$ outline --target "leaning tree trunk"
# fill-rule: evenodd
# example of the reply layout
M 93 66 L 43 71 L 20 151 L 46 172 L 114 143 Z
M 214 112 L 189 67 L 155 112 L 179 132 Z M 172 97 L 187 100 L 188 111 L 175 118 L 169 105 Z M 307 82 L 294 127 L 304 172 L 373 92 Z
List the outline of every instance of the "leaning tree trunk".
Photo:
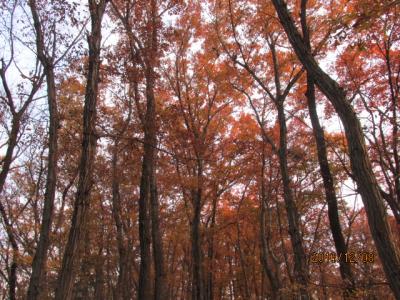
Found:
M 42 25 L 38 15 L 36 1 L 30 0 L 29 4 L 32 12 L 36 34 L 36 44 L 38 57 L 44 68 L 44 72 L 46 76 L 47 86 L 47 94 L 50 120 L 49 125 L 48 157 L 47 176 L 42 217 L 42 222 L 40 230 L 40 236 L 35 255 L 32 264 L 32 272 L 28 290 L 27 299 L 33 300 L 40 299 L 41 285 L 45 281 L 44 278 L 46 267 L 47 253 L 50 243 L 50 234 L 53 216 L 57 176 L 57 163 L 58 149 L 57 145 L 58 139 L 58 129 L 59 125 L 55 81 L 54 66 L 52 62 L 53 59 L 45 54 L 45 44 L 42 29 Z
M 83 138 L 81 159 L 79 169 L 79 179 L 70 231 L 62 262 L 62 266 L 60 272 L 57 284 L 55 299 L 60 300 L 71 299 L 72 290 L 75 273 L 76 265 L 79 259 L 79 253 L 81 245 L 87 225 L 87 216 L 90 205 L 89 199 L 92 183 L 93 168 L 97 141 L 97 137 L 95 133 L 96 109 L 98 90 L 100 59 L 101 24 L 107 1 L 103 0 L 97 1 L 93 0 L 89 0 L 92 32 L 88 38 L 89 50 L 89 62 L 87 79 L 83 117 Z
M 307 74 L 307 92 L 306 92 L 311 121 L 317 146 L 318 159 L 320 167 L 320 171 L 323 181 L 328 209 L 328 215 L 330 227 L 337 255 L 341 258 L 339 264 L 340 273 L 346 287 L 345 297 L 349 296 L 355 292 L 355 283 L 351 268 L 350 263 L 345 260 L 345 255 L 347 251 L 347 246 L 343 235 L 338 212 L 338 206 L 333 177 L 330 170 L 327 157 L 327 152 L 324 134 L 324 132 L 319 122 L 316 108 L 314 84 L 312 78 Z
M 352 171 L 357 184 L 359 193 L 361 194 L 372 236 L 374 240 L 386 277 L 393 292 L 396 298 L 400 299 L 400 257 L 396 249 L 392 239 L 384 203 L 376 178 L 373 172 L 372 166 L 368 155 L 360 122 L 353 108 L 347 99 L 346 94 L 341 86 L 321 69 L 307 47 L 294 22 L 283 0 L 272 0 L 281 23 L 285 30 L 291 44 L 295 51 L 297 56 L 319 88 L 331 102 L 339 116 L 344 126 L 347 140 Z
M 315 88 L 314 82 L 311 75 L 307 72 L 307 89 L 306 94 L 309 112 L 317 147 L 317 151 L 320 168 L 320 172 L 323 179 L 323 183 L 325 191 L 326 200 L 328 205 L 328 216 L 332 235 L 337 255 L 341 258 L 339 262 L 339 267 L 341 276 L 346 288 L 344 295 L 345 298 L 355 293 L 355 282 L 350 263 L 345 260 L 345 255 L 347 251 L 347 246 L 343 235 L 338 212 L 338 207 L 334 184 L 334 180 L 329 167 L 324 131 L 320 124 L 316 107 Z M 307 47 L 311 51 L 310 35 L 307 23 L 307 16 L 306 12 L 307 0 L 301 0 L 301 22 L 303 37 Z

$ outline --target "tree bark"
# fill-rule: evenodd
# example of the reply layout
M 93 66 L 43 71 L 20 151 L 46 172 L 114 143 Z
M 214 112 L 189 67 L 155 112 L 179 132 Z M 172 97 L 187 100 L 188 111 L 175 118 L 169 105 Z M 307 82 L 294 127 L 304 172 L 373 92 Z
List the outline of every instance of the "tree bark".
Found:
M 296 278 L 296 282 L 300 285 L 300 295 L 301 299 L 308 299 L 310 298 L 307 291 L 307 287 L 309 278 L 309 273 L 306 255 L 305 254 L 302 238 L 299 226 L 299 217 L 296 205 L 293 196 L 293 192 L 291 186 L 291 182 L 288 171 L 287 160 L 287 134 L 286 121 L 284 112 L 283 101 L 278 97 L 276 104 L 278 112 L 278 119 L 280 127 L 280 145 L 278 153 L 279 157 L 279 162 L 284 192 L 284 198 L 288 221 L 289 230 L 294 256 L 294 277 Z
M 42 221 L 40 231 L 40 235 L 32 265 L 32 272 L 28 288 L 27 299 L 32 300 L 40 299 L 41 285 L 44 281 L 44 277 L 46 269 L 47 253 L 50 243 L 50 235 L 53 215 L 57 176 L 58 146 L 58 133 L 59 123 L 55 79 L 53 57 L 48 57 L 45 53 L 45 47 L 41 21 L 40 21 L 35 0 L 30 0 L 29 2 L 34 22 L 34 26 L 36 33 L 36 46 L 39 60 L 44 67 L 44 72 L 46 76 L 47 86 L 47 95 L 50 121 L 49 122 L 48 157 L 47 175 L 42 216 Z
M 272 0 L 281 23 L 285 30 L 291 44 L 295 51 L 297 56 L 318 87 L 325 95 L 333 105 L 341 120 L 344 126 L 349 150 L 352 171 L 367 214 L 369 226 L 387 279 L 395 297 L 400 299 L 400 258 L 398 253 L 392 240 L 383 199 L 367 153 L 365 142 L 360 122 L 350 103 L 346 100 L 346 94 L 342 87 L 321 69 L 316 61 L 308 49 L 293 20 L 283 0 Z
M 97 141 L 97 137 L 95 132 L 96 112 L 96 108 L 98 93 L 100 58 L 101 28 L 101 24 L 107 2 L 106 0 L 94 1 L 96 0 L 89 0 L 89 6 L 91 18 L 91 26 L 92 32 L 88 38 L 89 50 L 89 65 L 85 96 L 85 102 L 83 116 L 83 135 L 81 159 L 79 169 L 79 179 L 70 231 L 62 262 L 62 266 L 60 272 L 57 284 L 55 299 L 60 300 L 64 300 L 71 299 L 72 288 L 75 275 L 75 271 L 80 255 L 79 253 L 87 223 L 87 216 L 90 205 L 89 201 L 92 182 L 93 168 Z

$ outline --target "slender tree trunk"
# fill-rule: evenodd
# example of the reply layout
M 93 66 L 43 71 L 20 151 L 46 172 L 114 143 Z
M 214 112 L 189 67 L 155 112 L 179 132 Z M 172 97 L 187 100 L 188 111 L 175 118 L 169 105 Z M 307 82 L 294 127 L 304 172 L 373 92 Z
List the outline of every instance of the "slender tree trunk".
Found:
M 75 275 L 75 270 L 80 256 L 79 252 L 83 239 L 87 224 L 87 216 L 90 205 L 89 201 L 92 182 L 93 168 L 97 141 L 97 137 L 95 133 L 96 109 L 98 91 L 100 60 L 101 24 L 107 1 L 103 0 L 97 1 L 93 0 L 89 0 L 89 7 L 90 11 L 92 32 L 88 38 L 89 50 L 89 61 L 83 117 L 83 134 L 82 151 L 79 172 L 79 177 L 78 188 L 75 200 L 73 215 L 68 239 L 63 258 L 55 295 L 55 300 L 62 300 L 71 299 L 72 288 Z
M 269 280 L 271 287 L 272 291 L 272 296 L 274 299 L 278 299 L 279 295 L 280 284 L 278 279 L 272 271 L 268 261 L 269 254 L 266 237 L 266 201 L 267 201 L 266 197 L 265 176 L 264 177 L 265 171 L 265 150 L 263 144 L 262 155 L 261 182 L 261 189 L 260 202 L 261 206 L 260 215 L 260 231 L 261 253 L 261 262 L 263 269 Z
M 163 250 L 162 237 L 159 225 L 159 203 L 156 182 L 156 149 L 157 145 L 156 114 L 156 106 L 154 92 L 155 77 L 154 68 L 158 46 L 157 42 L 158 34 L 158 19 L 157 4 L 155 0 L 150 1 L 150 16 L 151 35 L 148 41 L 149 45 L 149 52 L 145 55 L 146 98 L 147 103 L 144 124 L 144 149 L 139 206 L 139 227 L 141 258 L 139 282 L 139 299 L 150 299 L 151 295 L 150 286 L 150 265 L 151 261 L 150 252 L 150 243 L 152 238 L 152 240 L 155 275 L 154 299 L 159 300 L 166 299 L 165 272 L 163 257 Z M 150 224 L 151 226 L 151 237 L 150 234 Z
M 303 39 L 297 29 L 284 1 L 282 0 L 272 0 L 281 23 L 285 30 L 291 44 L 295 51 L 297 56 L 319 88 L 331 102 L 339 116 L 344 126 L 348 145 L 352 171 L 358 186 L 358 190 L 362 197 L 363 203 L 367 214 L 369 226 L 387 279 L 395 297 L 400 299 L 400 256 L 394 245 L 391 235 L 384 203 L 376 178 L 373 172 L 371 163 L 368 155 L 360 122 L 352 106 L 346 98 L 346 94 L 342 87 L 321 69 L 316 61 L 308 49 Z
M 344 297 L 350 296 L 355 290 L 355 283 L 351 268 L 350 263 L 345 260 L 345 255 L 347 251 L 346 243 L 343 235 L 338 212 L 337 198 L 335 193 L 334 180 L 329 167 L 324 131 L 320 124 L 316 107 L 315 90 L 314 82 L 311 75 L 307 71 L 307 89 L 306 94 L 309 112 L 317 147 L 318 159 L 320 168 L 320 172 L 323 179 L 326 199 L 328 206 L 328 217 L 337 255 L 341 258 L 339 263 L 340 273 L 346 287 Z M 309 32 L 307 22 L 307 16 L 306 12 L 307 0 L 301 0 L 301 21 L 303 36 L 309 50 L 311 51 L 311 45 Z
M 112 211 L 116 227 L 117 235 L 116 237 L 117 241 L 119 257 L 119 272 L 117 284 L 116 288 L 115 299 L 120 300 L 124 299 L 123 297 L 125 288 L 124 286 L 127 270 L 127 253 L 124 241 L 124 237 L 121 213 L 120 195 L 117 169 L 118 161 L 118 145 L 117 141 L 114 145 L 114 149 L 112 161 Z
M 7 215 L 4 207 L 0 201 L 0 214 L 3 220 L 5 227 L 8 239 L 10 242 L 12 250 L 12 260 L 8 276 L 9 294 L 9 300 L 16 300 L 17 271 L 18 265 L 17 261 L 19 250 L 17 242 L 12 227 L 11 223 Z
M 300 286 L 301 299 L 309 299 L 307 288 L 309 277 L 309 273 L 306 255 L 305 254 L 302 238 L 299 226 L 299 216 L 293 196 L 293 192 L 291 186 L 291 182 L 288 171 L 287 160 L 287 131 L 284 111 L 283 102 L 279 97 L 277 100 L 278 117 L 280 128 L 280 137 L 279 160 L 284 192 L 284 198 L 288 221 L 289 233 L 294 254 L 294 276 L 297 282 Z
M 349 296 L 355 292 L 355 283 L 351 268 L 350 263 L 345 261 L 345 255 L 347 251 L 346 243 L 343 235 L 338 212 L 338 207 L 334 184 L 334 180 L 329 168 L 324 132 L 319 122 L 316 108 L 314 84 L 312 79 L 307 73 L 307 91 L 306 93 L 310 115 L 317 147 L 319 166 L 320 164 L 320 171 L 323 181 L 326 199 L 328 206 L 328 215 L 330 227 L 336 250 L 338 257 L 341 257 L 339 264 L 340 268 L 340 273 L 346 287 L 346 291 L 345 296 Z
M 21 117 L 20 114 L 16 114 L 13 118 L 12 122 L 10 135 L 8 140 L 8 144 L 5 156 L 2 161 L 0 176 L 0 194 L 2 193 L 7 176 L 10 169 L 11 164 L 13 160 L 13 153 L 15 148 L 17 144 L 18 135 L 20 128 L 20 121 Z
M 192 300 L 203 300 L 203 289 L 202 270 L 201 266 L 202 256 L 200 236 L 200 228 L 201 206 L 201 198 L 202 190 L 200 186 L 196 190 L 192 192 L 193 196 L 193 217 L 191 227 L 192 253 L 192 270 L 193 274 L 192 285 Z M 198 170 L 199 174 L 203 171 L 199 171 Z
M 148 176 L 150 204 L 152 241 L 155 272 L 155 293 L 154 298 L 157 300 L 166 300 L 167 298 L 165 282 L 165 272 L 163 254 L 162 234 L 160 230 L 159 211 L 159 204 L 155 173 L 156 171 L 156 148 L 157 144 L 156 129 L 156 116 L 154 90 L 154 72 L 151 68 L 148 72 L 146 83 L 147 109 L 146 117 L 148 141 L 150 144 L 146 150 L 148 151 L 148 161 L 149 165 Z
M 32 272 L 28 289 L 27 299 L 31 300 L 40 299 L 40 292 L 44 290 L 40 285 L 45 282 L 44 277 L 46 270 L 47 253 L 50 243 L 50 235 L 53 215 L 57 176 L 58 146 L 58 133 L 59 123 L 57 103 L 55 79 L 54 68 L 52 58 L 46 56 L 45 51 L 44 39 L 42 31 L 42 25 L 39 19 L 35 0 L 30 0 L 29 4 L 32 12 L 36 34 L 36 42 L 38 55 L 39 59 L 44 67 L 44 72 L 46 76 L 47 86 L 47 94 L 50 120 L 49 124 L 48 157 L 47 176 L 44 199 L 44 203 L 39 241 L 37 245 L 36 252 L 32 264 Z
M 207 252 L 208 260 L 208 264 L 209 266 L 207 276 L 207 287 L 206 294 L 207 292 L 206 299 L 209 300 L 213 300 L 214 298 L 214 269 L 214 233 L 216 220 L 217 198 L 216 196 L 213 201 L 212 212 L 211 220 L 210 233 L 210 238 L 208 246 L 208 254 Z
M 146 150 L 148 137 L 145 136 L 144 154 L 142 166 L 142 170 L 140 190 L 139 205 L 139 229 L 140 251 L 140 263 L 139 282 L 138 299 L 141 300 L 151 299 L 151 275 L 150 270 L 151 262 L 150 245 L 151 241 L 150 228 L 150 221 L 148 209 L 149 178 L 148 173 L 148 153 Z

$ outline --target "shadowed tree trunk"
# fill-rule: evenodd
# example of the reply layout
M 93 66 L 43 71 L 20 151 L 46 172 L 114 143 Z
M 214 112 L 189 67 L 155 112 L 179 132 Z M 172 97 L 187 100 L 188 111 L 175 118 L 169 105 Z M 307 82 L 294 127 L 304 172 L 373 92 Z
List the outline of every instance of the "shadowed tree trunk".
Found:
M 119 258 L 119 273 L 116 287 L 115 296 L 115 300 L 129 299 L 132 294 L 131 286 L 130 282 L 132 281 L 129 264 L 131 263 L 130 259 L 130 254 L 129 243 L 125 243 L 124 235 L 126 233 L 122 217 L 122 212 L 120 190 L 120 186 L 118 178 L 118 142 L 115 142 L 113 155 L 112 162 L 112 212 L 116 228 L 117 234 L 116 238 L 117 242 Z
M 279 298 L 279 294 L 280 284 L 279 279 L 273 271 L 268 261 L 268 259 L 271 254 L 268 247 L 266 237 L 266 211 L 267 207 L 266 206 L 267 196 L 265 182 L 265 144 L 263 144 L 262 149 L 262 156 L 261 179 L 261 191 L 260 200 L 261 204 L 260 217 L 260 222 L 261 230 L 260 228 L 261 251 L 261 263 L 264 271 L 267 276 L 269 281 L 271 285 L 272 292 L 272 296 L 275 300 Z
M 83 116 L 83 135 L 81 159 L 79 169 L 79 179 L 70 231 L 63 258 L 60 272 L 57 284 L 55 299 L 60 300 L 71 299 L 72 288 L 75 275 L 75 269 L 80 257 L 79 253 L 86 228 L 88 210 L 90 206 L 89 200 L 92 183 L 93 167 L 97 141 L 97 137 L 95 132 L 96 112 L 96 108 L 98 93 L 100 58 L 101 28 L 101 24 L 107 2 L 107 0 L 103 0 L 97 1 L 93 0 L 89 0 L 89 5 L 91 20 L 91 33 L 88 38 L 89 50 L 89 61 L 85 97 L 85 102 Z
M 303 38 L 300 34 L 289 12 L 285 2 L 281 0 L 272 0 L 281 23 L 285 30 L 291 44 L 295 51 L 297 56 L 318 87 L 325 95 L 333 105 L 341 120 L 344 126 L 347 140 L 352 171 L 357 184 L 359 193 L 361 194 L 372 236 L 374 240 L 386 277 L 393 292 L 396 298 L 400 298 L 400 257 L 392 240 L 383 199 L 368 156 L 364 138 L 360 122 L 356 115 L 353 108 L 347 99 L 346 94 L 342 87 L 321 69 L 308 48 Z
M 328 206 L 328 215 L 330 227 L 336 250 L 337 255 L 341 258 L 339 264 L 340 273 L 346 287 L 345 297 L 349 296 L 355 292 L 355 283 L 351 268 L 350 263 L 345 260 L 345 255 L 347 251 L 347 246 L 343 235 L 338 212 L 338 207 L 334 184 L 334 180 L 329 167 L 324 131 L 319 122 L 316 106 L 315 91 L 314 82 L 311 75 L 307 71 L 307 89 L 306 94 L 309 112 L 317 147 L 318 161 L 319 161 L 320 171 L 323 181 L 326 199 Z M 302 0 L 301 5 L 301 23 L 304 40 L 310 52 L 311 51 L 310 34 L 308 28 L 306 10 L 307 0 Z
M 326 199 L 328 206 L 328 215 L 330 227 L 336 250 L 337 255 L 341 258 L 339 263 L 341 276 L 346 286 L 346 291 L 345 296 L 350 296 L 355 290 L 355 284 L 353 275 L 351 269 L 350 263 L 345 261 L 345 255 L 347 252 L 347 246 L 343 235 L 339 218 L 337 200 L 335 191 L 333 178 L 329 166 L 327 156 L 327 152 L 323 130 L 319 123 L 316 107 L 315 98 L 315 92 L 313 80 L 307 74 L 307 92 L 306 92 L 310 117 L 312 124 L 317 147 L 319 166 L 320 164 L 320 171 L 323 181 Z
M 32 272 L 28 290 L 27 299 L 33 300 L 40 299 L 41 285 L 44 281 L 44 277 L 46 269 L 47 253 L 50 243 L 50 234 L 53 216 L 53 211 L 55 196 L 57 177 L 57 166 L 58 146 L 57 148 L 59 123 L 57 103 L 54 68 L 54 57 L 49 57 L 46 53 L 41 21 L 40 21 L 35 0 L 30 0 L 29 4 L 33 18 L 36 35 L 36 44 L 37 54 L 40 61 L 44 68 L 44 72 L 46 76 L 47 86 L 47 95 L 50 121 L 49 122 L 48 156 L 47 175 L 41 226 L 40 236 L 36 251 L 32 264 Z
M 309 299 L 307 288 L 309 276 L 308 273 L 309 272 L 308 268 L 306 255 L 304 249 L 299 223 L 299 216 L 295 203 L 291 186 L 291 182 L 288 171 L 287 154 L 287 130 L 283 102 L 278 96 L 276 104 L 278 112 L 278 119 L 280 127 L 280 144 L 278 154 L 284 193 L 284 198 L 288 221 L 289 230 L 289 234 L 291 238 L 291 241 L 294 254 L 294 275 L 298 284 L 300 284 L 300 289 L 301 299 Z
M 167 296 L 166 292 L 164 263 L 162 237 L 160 229 L 159 212 L 159 203 L 156 180 L 156 148 L 157 144 L 156 129 L 156 118 L 154 90 L 154 86 L 155 76 L 153 68 L 149 66 L 146 82 L 147 111 L 145 119 L 146 125 L 145 140 L 146 144 L 149 143 L 148 147 L 145 146 L 145 158 L 148 164 L 148 177 L 150 208 L 151 220 L 152 243 L 155 272 L 155 293 L 154 298 L 157 300 L 164 300 Z M 153 43 L 156 43 L 156 25 L 153 23 Z M 156 44 L 152 47 L 156 48 Z M 146 143 L 146 138 L 148 139 Z
M 167 290 L 165 284 L 165 274 L 163 252 L 162 235 L 160 230 L 159 211 L 159 203 L 156 180 L 157 133 L 156 118 L 156 102 L 154 92 L 154 87 L 156 78 L 154 68 L 156 63 L 158 52 L 158 37 L 159 21 L 157 1 L 153 0 L 149 4 L 149 34 L 146 43 L 148 45 L 147 52 L 139 51 L 140 59 L 145 70 L 146 90 L 146 113 L 143 121 L 144 135 L 144 149 L 140 190 L 139 209 L 139 224 L 140 254 L 141 258 L 139 280 L 139 299 L 150 299 L 152 295 L 151 288 L 151 274 L 150 270 L 151 262 L 150 244 L 152 241 L 152 246 L 155 272 L 154 285 L 154 299 L 162 300 L 167 298 Z M 125 25 L 129 38 L 133 36 L 130 25 L 125 20 Z
M 202 201 L 202 178 L 203 174 L 202 167 L 202 163 L 199 158 L 197 161 L 197 188 L 191 192 L 193 201 L 193 216 L 191 224 L 192 262 L 192 300 L 203 300 L 204 296 L 203 284 L 202 269 L 202 256 L 201 245 L 200 228 L 200 224 Z

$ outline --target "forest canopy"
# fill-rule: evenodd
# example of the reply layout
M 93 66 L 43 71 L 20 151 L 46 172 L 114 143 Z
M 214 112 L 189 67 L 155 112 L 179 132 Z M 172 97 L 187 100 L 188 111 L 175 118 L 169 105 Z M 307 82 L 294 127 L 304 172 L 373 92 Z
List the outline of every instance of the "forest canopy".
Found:
M 193 300 L 240 299 L 400 299 L 400 48 L 400 0 L 201 0 L 59 0 L 0 0 L 0 299 L 86 299 Z

